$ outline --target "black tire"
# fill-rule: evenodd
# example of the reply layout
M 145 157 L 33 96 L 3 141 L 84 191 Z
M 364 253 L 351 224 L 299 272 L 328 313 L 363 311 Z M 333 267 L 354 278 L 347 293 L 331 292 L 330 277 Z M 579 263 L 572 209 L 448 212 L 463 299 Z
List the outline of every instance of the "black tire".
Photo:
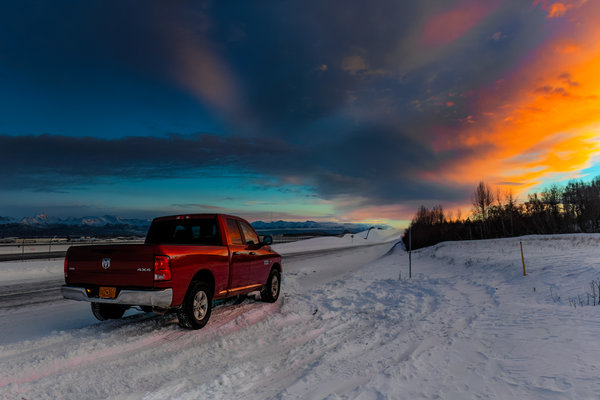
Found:
M 210 317 L 212 309 L 212 292 L 209 285 L 203 282 L 194 282 L 191 286 L 181 307 L 177 312 L 180 325 L 187 328 L 196 329 L 200 329 L 206 325 Z
M 111 319 L 118 319 L 122 317 L 125 312 L 129 307 L 120 305 L 112 304 L 98 303 L 92 302 L 91 305 L 92 313 L 98 320 L 103 321 Z
M 270 273 L 265 286 L 261 293 L 261 300 L 267 302 L 273 303 L 278 299 L 281 289 L 281 275 L 279 271 L 274 268 Z

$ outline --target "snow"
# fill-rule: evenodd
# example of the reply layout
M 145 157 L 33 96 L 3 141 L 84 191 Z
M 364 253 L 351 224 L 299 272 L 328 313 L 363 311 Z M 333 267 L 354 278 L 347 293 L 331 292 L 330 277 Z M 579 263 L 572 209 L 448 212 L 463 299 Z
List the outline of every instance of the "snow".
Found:
M 64 258 L 59 259 L 39 260 L 0 262 L 0 285 L 14 284 L 31 281 L 39 281 L 57 279 L 63 278 L 64 270 Z
M 370 231 L 366 231 L 353 234 L 346 234 L 341 237 L 335 236 L 316 238 L 287 243 L 278 244 L 273 246 L 276 251 L 283 255 L 288 255 L 327 249 L 338 249 L 363 246 L 367 246 L 376 243 L 380 243 L 394 241 L 398 241 L 402 231 L 395 229 L 371 229 Z
M 122 320 L 98 323 L 93 320 L 88 305 L 64 300 L 0 311 L 0 399 L 79 398 L 136 399 L 219 399 L 228 398 L 269 399 L 390 399 L 434 398 L 453 399 L 476 398 L 503 399 L 600 399 L 599 354 L 600 307 L 570 305 L 569 298 L 587 299 L 591 281 L 600 279 L 600 235 L 582 234 L 464 242 L 449 242 L 412 252 L 412 279 L 408 279 L 408 258 L 405 251 L 392 243 L 350 248 L 335 252 L 295 255 L 285 261 L 283 295 L 273 305 L 249 299 L 239 304 L 216 307 L 206 328 L 195 332 L 178 328 L 175 315 L 161 316 L 132 312 Z M 523 276 L 519 241 L 523 243 L 528 276 Z M 297 244 L 296 253 L 308 250 Z

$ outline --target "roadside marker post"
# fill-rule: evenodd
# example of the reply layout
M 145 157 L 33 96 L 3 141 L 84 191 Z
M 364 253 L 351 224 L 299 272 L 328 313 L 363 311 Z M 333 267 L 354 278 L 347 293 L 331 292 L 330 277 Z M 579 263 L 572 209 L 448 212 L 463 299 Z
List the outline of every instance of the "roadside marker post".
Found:
M 413 229 L 409 228 L 409 279 L 411 278 L 412 266 L 411 258 L 412 244 L 412 230 Z
M 526 276 L 526 269 L 525 265 L 524 256 L 523 250 L 522 241 L 520 241 L 520 247 L 522 260 L 523 272 L 523 276 Z
M 412 243 L 412 239 L 411 230 L 409 227 L 408 233 L 409 237 L 408 244 L 409 266 L 409 278 L 411 278 L 411 272 L 412 266 L 411 257 Z M 402 280 L 401 275 L 401 269 L 399 275 L 399 279 L 400 281 Z

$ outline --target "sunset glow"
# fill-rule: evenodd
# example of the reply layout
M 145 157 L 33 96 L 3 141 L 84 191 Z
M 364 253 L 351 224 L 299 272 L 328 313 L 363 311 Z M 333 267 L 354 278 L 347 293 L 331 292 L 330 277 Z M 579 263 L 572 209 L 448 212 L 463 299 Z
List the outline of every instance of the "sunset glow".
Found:
M 472 159 L 454 160 L 442 170 L 424 174 L 424 178 L 443 182 L 447 180 L 459 183 L 483 180 L 521 195 L 558 179 L 563 180 L 583 177 L 580 172 L 590 166 L 594 156 L 600 151 L 600 27 L 588 8 L 579 8 L 571 14 L 567 29 L 561 28 L 565 33 L 549 38 L 503 79 L 463 96 L 469 103 L 470 114 L 457 128 L 439 130 L 434 146 L 441 152 L 464 147 L 479 149 Z M 544 9 L 553 17 L 558 17 L 557 4 L 544 3 Z

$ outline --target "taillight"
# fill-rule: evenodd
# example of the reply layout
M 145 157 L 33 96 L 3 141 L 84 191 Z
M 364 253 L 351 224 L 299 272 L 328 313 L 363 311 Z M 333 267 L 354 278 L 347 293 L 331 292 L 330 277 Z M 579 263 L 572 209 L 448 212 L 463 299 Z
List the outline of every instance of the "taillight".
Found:
M 171 280 L 171 271 L 170 260 L 168 256 L 155 256 L 154 269 L 154 280 L 158 280 L 162 281 Z
M 68 255 L 65 255 L 64 264 L 64 273 L 65 281 L 68 277 Z

